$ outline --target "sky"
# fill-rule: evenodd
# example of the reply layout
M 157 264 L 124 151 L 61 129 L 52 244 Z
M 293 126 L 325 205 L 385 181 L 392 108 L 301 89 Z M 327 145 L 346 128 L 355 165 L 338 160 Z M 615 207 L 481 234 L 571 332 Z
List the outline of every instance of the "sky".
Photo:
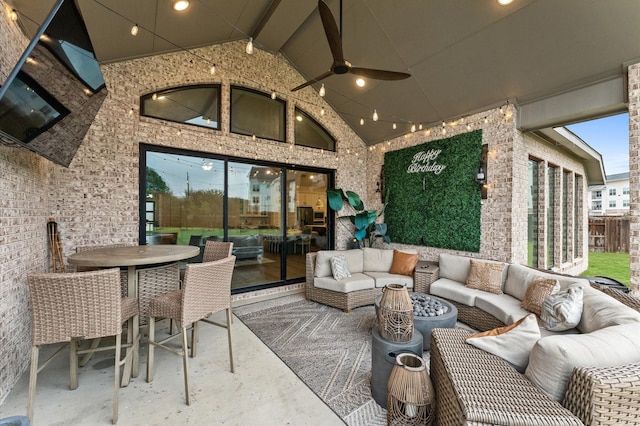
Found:
M 567 126 L 566 127 L 602 155 L 606 175 L 629 172 L 629 136 L 628 113 L 608 117 Z

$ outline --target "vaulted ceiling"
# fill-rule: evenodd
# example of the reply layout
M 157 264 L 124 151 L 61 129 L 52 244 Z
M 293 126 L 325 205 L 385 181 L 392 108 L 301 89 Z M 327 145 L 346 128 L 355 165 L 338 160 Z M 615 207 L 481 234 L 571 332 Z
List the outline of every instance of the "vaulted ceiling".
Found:
M 323 80 L 327 93 L 325 98 L 369 145 L 406 133 L 411 122 L 431 125 L 495 107 L 509 100 L 522 109 L 520 128 L 532 130 L 624 111 L 626 95 L 626 65 L 640 61 L 640 0 L 515 0 L 510 5 L 500 6 L 496 0 L 325 0 L 342 31 L 344 57 L 355 66 L 411 73 L 411 78 L 398 81 L 367 80 L 364 88 L 355 87 L 353 74 L 334 75 Z M 285 56 L 302 75 L 300 83 L 325 73 L 332 64 L 332 58 L 318 10 L 317 0 L 191 0 L 189 8 L 181 13 L 172 9 L 173 0 L 77 0 L 80 7 L 99 60 L 105 63 L 254 37 L 255 47 Z M 19 13 L 27 31 L 34 31 L 56 0 L 7 0 Z M 135 22 L 141 29 L 134 39 L 128 31 Z M 375 108 L 380 118 L 377 123 L 370 120 Z M 320 90 L 319 82 L 303 90 Z M 363 127 L 359 123 L 362 116 L 368 121 Z M 392 129 L 392 122 L 398 122 L 398 129 Z

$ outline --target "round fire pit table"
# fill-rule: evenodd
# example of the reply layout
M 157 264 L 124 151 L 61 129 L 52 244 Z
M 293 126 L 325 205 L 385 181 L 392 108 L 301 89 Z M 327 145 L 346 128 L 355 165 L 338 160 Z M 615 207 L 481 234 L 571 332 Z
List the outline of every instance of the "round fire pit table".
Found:
M 414 332 L 419 331 L 423 337 L 423 350 L 425 351 L 430 350 L 430 337 L 432 329 L 437 328 L 454 328 L 457 321 L 457 308 L 447 301 L 432 295 L 421 293 L 408 292 L 410 296 L 420 296 L 427 297 L 435 301 L 439 302 L 440 305 L 447 308 L 445 313 L 441 315 L 429 316 L 416 316 L 414 311 Z M 376 315 L 377 317 L 380 305 L 381 295 L 376 297 L 374 304 L 375 304 Z

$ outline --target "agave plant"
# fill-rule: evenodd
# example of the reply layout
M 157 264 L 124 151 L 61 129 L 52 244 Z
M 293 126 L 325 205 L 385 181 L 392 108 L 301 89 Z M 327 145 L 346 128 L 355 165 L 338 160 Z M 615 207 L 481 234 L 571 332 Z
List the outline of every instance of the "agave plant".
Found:
M 330 208 L 338 213 L 338 221 L 350 231 L 355 241 L 362 247 L 363 245 L 371 247 L 377 238 L 381 238 L 387 243 L 392 242 L 387 234 L 387 224 L 377 221 L 380 216 L 383 215 L 388 199 L 388 192 L 386 193 L 383 207 L 379 210 L 366 210 L 360 197 L 357 193 L 336 188 L 337 189 L 327 189 L 328 204 Z M 351 214 L 339 214 L 342 209 L 349 209 Z M 349 221 L 353 225 L 353 229 L 344 224 L 345 221 Z

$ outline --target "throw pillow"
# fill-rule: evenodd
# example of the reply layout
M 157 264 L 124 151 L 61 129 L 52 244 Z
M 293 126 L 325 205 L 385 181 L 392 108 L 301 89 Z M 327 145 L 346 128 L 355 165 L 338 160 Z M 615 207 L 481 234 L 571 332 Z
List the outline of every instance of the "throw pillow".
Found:
M 471 259 L 469 272 L 466 283 L 467 287 L 497 294 L 503 294 L 501 287 L 504 264 L 493 262 L 484 262 Z
M 560 285 L 557 279 L 538 277 L 527 288 L 524 299 L 522 300 L 521 307 L 541 317 L 542 304 L 547 296 L 557 293 L 560 289 Z
M 417 264 L 419 258 L 419 254 L 412 254 L 401 252 L 403 251 L 394 250 L 393 255 L 393 261 L 388 273 L 395 274 L 412 276 L 414 272 L 415 267 Z
M 507 361 L 517 369 L 521 374 L 525 371 L 529 361 L 529 355 L 535 343 L 539 340 L 541 336 L 535 315 L 529 314 L 511 325 L 471 335 L 466 338 L 466 342 L 478 348 L 502 358 Z
M 351 273 L 348 269 L 345 255 L 341 254 L 342 255 L 335 256 L 330 258 L 331 268 L 334 279 L 338 281 L 342 280 L 346 278 L 351 277 Z
M 576 327 L 581 320 L 583 307 L 583 288 L 577 285 L 570 287 L 563 291 L 547 296 L 543 304 L 541 318 L 543 326 L 548 330 L 553 331 L 564 331 Z

